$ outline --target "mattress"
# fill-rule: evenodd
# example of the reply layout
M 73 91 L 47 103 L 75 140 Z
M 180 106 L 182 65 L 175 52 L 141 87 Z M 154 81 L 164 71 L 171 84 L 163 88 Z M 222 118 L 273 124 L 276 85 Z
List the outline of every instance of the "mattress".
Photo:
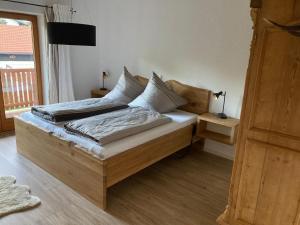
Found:
M 64 140 L 69 141 L 83 148 L 88 152 L 93 155 L 99 158 L 104 160 L 127 150 L 135 147 L 157 138 L 185 127 L 192 124 L 196 123 L 197 115 L 195 114 L 179 110 L 169 113 L 163 114 L 168 117 L 171 118 L 172 122 L 151 129 L 138 134 L 127 137 L 103 146 L 92 140 L 88 138 L 79 136 L 72 134 L 67 133 L 63 127 L 63 123 L 59 124 L 54 124 L 50 123 L 45 120 L 34 115 L 30 112 L 26 112 L 20 115 L 23 120 L 54 134 L 56 136 Z

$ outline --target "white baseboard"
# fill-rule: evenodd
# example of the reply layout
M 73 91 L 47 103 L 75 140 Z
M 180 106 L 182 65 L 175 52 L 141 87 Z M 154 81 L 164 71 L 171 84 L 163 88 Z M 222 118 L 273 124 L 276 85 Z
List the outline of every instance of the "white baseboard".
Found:
M 222 157 L 227 159 L 232 160 L 234 159 L 234 146 L 224 144 L 210 140 L 206 139 L 204 149 L 202 149 L 206 152 Z

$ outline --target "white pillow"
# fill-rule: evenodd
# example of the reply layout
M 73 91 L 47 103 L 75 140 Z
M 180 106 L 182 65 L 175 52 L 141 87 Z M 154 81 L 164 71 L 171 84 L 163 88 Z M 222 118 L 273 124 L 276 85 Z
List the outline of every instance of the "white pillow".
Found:
M 187 104 L 187 101 L 183 98 L 168 88 L 164 82 L 154 73 L 153 74 L 153 75 L 149 81 L 143 93 L 140 95 L 130 103 L 128 105 L 132 107 L 136 107 L 138 106 L 151 109 L 161 113 L 165 113 L 170 112 L 183 105 Z
M 130 102 L 143 92 L 143 91 L 145 87 L 138 82 L 139 81 L 132 76 L 129 72 L 126 67 L 124 67 L 124 71 L 122 75 L 120 77 L 116 85 L 111 92 L 110 92 L 103 98 L 106 98 L 123 103 L 123 104 L 127 104 Z

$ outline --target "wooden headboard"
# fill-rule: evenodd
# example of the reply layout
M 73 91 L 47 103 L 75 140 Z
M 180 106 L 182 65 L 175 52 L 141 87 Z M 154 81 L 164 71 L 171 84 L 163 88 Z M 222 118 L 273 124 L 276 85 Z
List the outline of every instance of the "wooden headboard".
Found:
M 209 111 L 209 105 L 210 101 L 211 91 L 187 85 L 174 80 L 170 80 L 165 82 L 169 88 L 184 98 L 188 101 L 188 104 L 181 107 L 179 109 L 189 112 L 200 114 L 205 113 Z M 135 76 L 135 78 L 143 85 L 147 85 L 148 81 L 148 79 L 142 76 Z

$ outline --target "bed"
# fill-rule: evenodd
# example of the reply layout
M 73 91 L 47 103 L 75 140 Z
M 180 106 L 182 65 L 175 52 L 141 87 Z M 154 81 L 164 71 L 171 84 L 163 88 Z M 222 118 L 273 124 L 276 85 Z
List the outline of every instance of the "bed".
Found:
M 190 145 L 193 137 L 193 131 L 196 121 L 196 115 L 207 112 L 209 107 L 210 91 L 182 84 L 176 81 L 167 81 L 168 86 L 180 95 L 187 99 L 189 103 L 178 110 L 167 115 L 172 118 L 173 122 L 123 139 L 103 147 L 98 147 L 83 139 L 78 140 L 75 136 L 63 133 L 63 129 L 58 126 L 51 125 L 35 120 L 28 115 L 24 117 L 15 117 L 15 124 L 17 148 L 18 152 L 66 184 L 99 207 L 105 210 L 107 203 L 106 193 L 108 188 L 124 179 L 158 161 Z M 147 79 L 141 76 L 136 76 L 140 83 L 146 83 Z

